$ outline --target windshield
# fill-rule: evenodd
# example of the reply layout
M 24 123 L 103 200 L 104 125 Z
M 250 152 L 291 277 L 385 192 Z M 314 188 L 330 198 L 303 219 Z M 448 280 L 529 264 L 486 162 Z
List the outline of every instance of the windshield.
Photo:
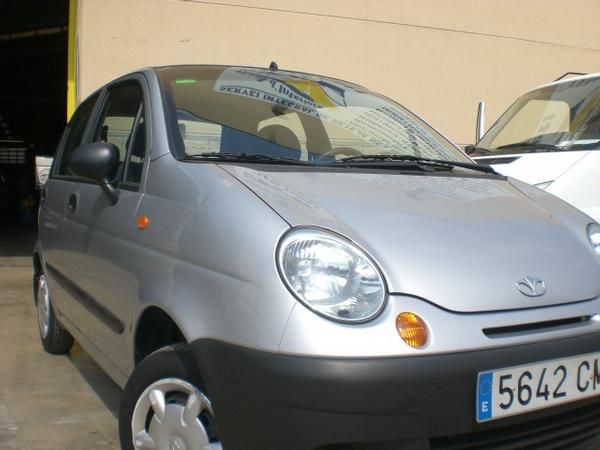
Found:
M 600 77 L 591 77 L 562 82 L 535 90 L 526 94 L 517 100 L 500 118 L 477 145 L 477 149 L 471 154 L 481 156 L 492 154 L 523 153 L 541 151 L 587 150 L 600 148 Z
M 166 96 L 176 150 L 180 156 L 191 158 L 217 154 L 238 155 L 262 155 L 317 164 L 335 162 L 347 157 L 367 155 L 406 155 L 441 160 L 471 162 L 461 152 L 429 126 L 401 106 L 358 86 L 336 80 L 298 73 L 254 68 L 201 66 L 181 66 L 156 69 Z

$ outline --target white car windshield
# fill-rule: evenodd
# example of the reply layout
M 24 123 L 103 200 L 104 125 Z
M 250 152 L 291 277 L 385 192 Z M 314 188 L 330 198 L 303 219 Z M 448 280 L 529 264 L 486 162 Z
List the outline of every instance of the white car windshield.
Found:
M 587 150 L 600 148 L 600 76 L 596 76 L 564 81 L 536 89 L 519 98 L 498 120 L 478 144 L 471 156 L 483 156 L 491 154 L 525 153 L 543 151 Z

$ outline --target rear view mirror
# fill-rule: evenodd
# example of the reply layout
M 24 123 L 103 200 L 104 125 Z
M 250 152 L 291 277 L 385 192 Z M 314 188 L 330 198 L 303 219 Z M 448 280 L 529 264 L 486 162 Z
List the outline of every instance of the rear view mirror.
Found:
M 118 201 L 119 195 L 119 191 L 111 185 L 109 179 L 115 171 L 119 163 L 119 152 L 116 146 L 112 144 L 103 142 L 82 145 L 74 150 L 70 157 L 68 165 L 68 169 L 76 176 L 94 181 L 99 184 L 114 204 Z

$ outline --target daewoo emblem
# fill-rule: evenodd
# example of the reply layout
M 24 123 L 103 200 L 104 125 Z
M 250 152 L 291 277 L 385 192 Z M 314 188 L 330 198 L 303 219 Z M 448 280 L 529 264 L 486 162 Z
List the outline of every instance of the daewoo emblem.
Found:
M 526 296 L 531 297 L 536 297 L 544 295 L 547 291 L 547 289 L 544 281 L 530 276 L 527 276 L 517 281 L 516 286 L 521 293 Z

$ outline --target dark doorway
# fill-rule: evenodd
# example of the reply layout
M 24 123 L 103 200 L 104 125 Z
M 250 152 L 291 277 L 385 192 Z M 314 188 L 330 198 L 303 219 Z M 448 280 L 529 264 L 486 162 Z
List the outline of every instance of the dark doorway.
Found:
M 35 157 L 41 155 L 52 156 L 66 123 L 67 67 L 68 57 L 68 24 L 69 0 L 0 0 L 0 231 L 4 242 L 10 241 L 10 234 L 23 235 L 34 234 L 39 191 L 35 181 Z

